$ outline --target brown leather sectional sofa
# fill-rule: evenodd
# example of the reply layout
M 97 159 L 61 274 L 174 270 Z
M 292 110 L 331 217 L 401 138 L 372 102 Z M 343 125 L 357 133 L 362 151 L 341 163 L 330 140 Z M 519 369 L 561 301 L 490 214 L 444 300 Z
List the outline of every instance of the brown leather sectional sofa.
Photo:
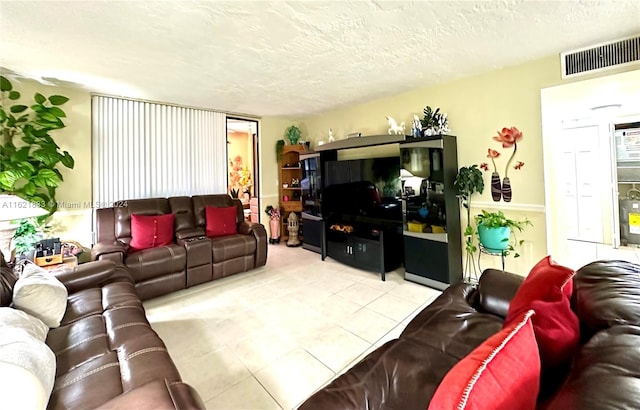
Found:
M 519 276 L 496 270 L 486 270 L 480 278 L 479 285 L 459 284 L 449 287 L 436 300 L 413 319 L 398 338 L 386 343 L 310 397 L 301 405 L 300 410 L 323 409 L 370 409 L 426 409 L 440 383 L 451 368 L 485 340 L 502 328 L 510 303 L 523 279 Z M 580 344 L 578 352 L 572 357 L 570 367 L 564 371 L 555 368 L 552 375 L 543 373 L 543 377 L 552 377 L 553 385 L 546 379 L 546 390 L 541 389 L 537 408 L 550 410 L 593 409 L 640 409 L 640 270 L 640 266 L 625 261 L 598 261 L 582 267 L 574 277 L 571 307 L 580 321 Z M 494 397 L 478 408 L 495 409 L 500 407 L 498 398 Z
M 67 288 L 68 294 L 66 311 L 59 327 L 50 330 L 46 338 L 46 343 L 56 356 L 55 381 L 47 408 L 51 410 L 64 409 L 204 409 L 204 405 L 196 391 L 183 382 L 163 342 L 149 324 L 141 301 L 135 290 L 131 277 L 125 268 L 110 261 L 98 261 L 83 264 L 71 269 L 55 271 L 56 276 Z M 3 306 L 9 306 L 15 278 L 5 264 L 0 255 L 0 300 Z
M 265 265 L 267 256 L 267 234 L 263 225 L 245 221 L 241 202 L 225 194 L 215 195 L 185 196 L 177 197 L 128 200 L 117 203 L 115 207 L 96 209 L 96 243 L 92 249 L 92 260 L 111 260 L 126 265 L 132 275 L 138 295 L 144 300 Z M 167 245 L 130 253 L 131 233 L 131 214 L 159 215 L 174 213 L 174 243 Z M 205 237 L 206 218 L 205 213 L 205 206 L 222 207 L 237 206 L 237 234 L 212 238 Z

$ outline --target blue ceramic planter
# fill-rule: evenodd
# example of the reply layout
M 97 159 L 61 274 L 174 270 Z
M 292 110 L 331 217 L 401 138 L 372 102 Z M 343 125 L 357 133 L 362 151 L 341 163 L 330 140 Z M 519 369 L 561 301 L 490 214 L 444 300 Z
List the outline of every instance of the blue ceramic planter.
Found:
M 478 225 L 478 232 L 480 241 L 485 248 L 491 251 L 503 251 L 508 247 L 510 234 L 510 227 L 488 228 L 483 225 Z

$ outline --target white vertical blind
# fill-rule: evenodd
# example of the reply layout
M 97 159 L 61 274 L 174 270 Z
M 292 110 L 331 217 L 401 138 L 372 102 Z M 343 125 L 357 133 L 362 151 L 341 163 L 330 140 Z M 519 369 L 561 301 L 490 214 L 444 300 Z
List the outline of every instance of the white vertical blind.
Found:
M 227 193 L 226 134 L 226 114 L 211 111 L 103 96 L 92 96 L 92 132 L 93 200 L 99 207 L 106 206 L 115 201 L 131 199 L 221 193 Z

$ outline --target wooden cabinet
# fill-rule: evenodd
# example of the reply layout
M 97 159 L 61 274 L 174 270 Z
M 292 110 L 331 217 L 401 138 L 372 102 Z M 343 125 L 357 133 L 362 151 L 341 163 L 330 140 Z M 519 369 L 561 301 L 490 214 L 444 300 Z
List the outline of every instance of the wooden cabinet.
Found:
M 281 218 L 281 240 L 285 241 L 289 238 L 288 225 L 288 217 L 291 212 L 296 212 L 299 222 L 299 226 L 302 227 L 302 220 L 301 216 L 302 206 L 302 191 L 300 183 L 302 176 L 302 168 L 300 162 L 300 155 L 306 151 L 302 145 L 297 144 L 295 145 L 287 145 L 283 147 L 283 152 L 282 157 L 279 163 L 279 201 L 283 214 Z M 298 239 L 303 240 L 300 234 Z

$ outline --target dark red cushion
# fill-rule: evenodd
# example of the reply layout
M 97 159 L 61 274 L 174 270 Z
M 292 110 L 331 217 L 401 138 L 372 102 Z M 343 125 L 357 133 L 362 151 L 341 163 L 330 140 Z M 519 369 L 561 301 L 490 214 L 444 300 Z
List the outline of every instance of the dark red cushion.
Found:
M 205 206 L 206 230 L 206 236 L 211 237 L 215 237 L 236 234 L 237 230 L 236 217 L 237 219 L 237 209 L 235 206 L 227 207 L 219 207 Z
M 540 369 L 540 360 L 531 320 L 532 310 L 521 315 L 502 330 L 488 339 L 460 361 L 447 373 L 437 389 L 429 405 L 428 410 L 459 409 L 489 409 L 520 410 L 535 409 L 539 389 Z
M 130 244 L 131 252 L 162 246 L 173 244 L 174 228 L 174 214 L 152 215 L 147 215 L 131 214 L 131 234 L 132 238 Z
M 557 264 L 548 255 L 536 264 L 519 288 L 511 302 L 505 322 L 505 326 L 524 312 L 530 309 L 534 309 L 536 314 L 532 319 L 538 345 L 543 368 L 558 367 L 568 362 L 576 351 L 578 346 L 580 330 L 578 317 L 572 310 L 570 306 L 570 300 L 573 287 L 572 279 L 576 272 L 571 269 Z

